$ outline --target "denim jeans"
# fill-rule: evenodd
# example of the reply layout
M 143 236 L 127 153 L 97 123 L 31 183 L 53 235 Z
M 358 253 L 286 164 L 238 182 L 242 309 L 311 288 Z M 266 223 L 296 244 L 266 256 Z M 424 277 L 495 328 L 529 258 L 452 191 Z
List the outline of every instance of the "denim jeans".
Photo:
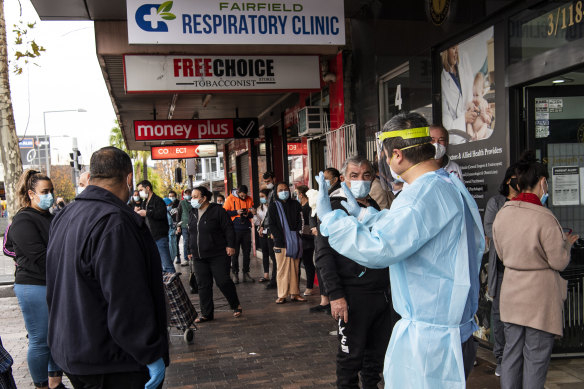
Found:
M 34 384 L 38 387 L 47 385 L 49 372 L 60 372 L 61 370 L 52 359 L 47 342 L 48 326 L 48 308 L 46 298 L 46 286 L 37 285 L 15 284 L 14 291 L 23 315 L 26 329 L 28 333 L 29 343 L 27 358 L 29 370 Z
M 170 254 L 169 244 L 169 240 L 168 235 L 155 241 L 161 258 L 162 268 L 163 272 L 175 273 L 175 269 Z

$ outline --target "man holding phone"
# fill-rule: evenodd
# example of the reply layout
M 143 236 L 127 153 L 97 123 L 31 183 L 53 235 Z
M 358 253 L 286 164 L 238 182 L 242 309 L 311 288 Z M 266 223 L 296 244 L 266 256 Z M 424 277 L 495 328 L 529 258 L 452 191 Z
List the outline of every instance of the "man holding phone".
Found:
M 235 284 L 239 284 L 239 253 L 241 248 L 243 256 L 243 282 L 254 282 L 254 279 L 249 275 L 250 267 L 251 239 L 251 220 L 256 212 L 253 206 L 253 200 L 248 195 L 248 189 L 246 185 L 241 185 L 228 196 L 223 207 L 231 218 L 234 226 L 235 234 L 235 253 L 232 257 L 232 263 L 231 268 L 233 276 L 233 280 Z

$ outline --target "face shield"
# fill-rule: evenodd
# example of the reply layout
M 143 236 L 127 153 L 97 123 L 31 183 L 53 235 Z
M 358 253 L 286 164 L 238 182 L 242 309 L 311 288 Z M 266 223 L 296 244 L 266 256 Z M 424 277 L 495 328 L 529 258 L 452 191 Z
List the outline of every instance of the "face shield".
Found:
M 388 161 L 388 157 L 391 157 L 393 151 L 390 147 L 388 139 L 400 137 L 405 140 L 406 139 L 426 138 L 429 137 L 429 127 L 419 127 L 417 128 L 391 131 L 379 132 L 376 133 L 376 142 L 378 162 L 379 176 L 382 187 L 386 190 L 394 190 L 394 184 L 404 181 L 399 176 L 393 177 Z M 421 145 L 428 142 L 425 142 L 405 147 L 399 150 L 403 150 Z

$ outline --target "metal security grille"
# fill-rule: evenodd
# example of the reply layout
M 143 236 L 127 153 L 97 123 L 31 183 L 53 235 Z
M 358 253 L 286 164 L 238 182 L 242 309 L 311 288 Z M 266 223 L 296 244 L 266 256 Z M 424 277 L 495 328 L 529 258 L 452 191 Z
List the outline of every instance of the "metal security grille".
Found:
M 573 355 L 575 354 L 584 355 L 584 267 L 580 266 L 571 266 L 561 273 L 562 277 L 568 281 L 567 297 L 564 304 L 563 321 L 563 337 L 557 340 L 554 347 L 554 354 L 568 354 Z M 572 259 L 574 260 L 574 254 Z
M 354 123 L 349 125 L 344 125 L 337 129 L 326 133 L 326 142 L 327 146 L 326 163 L 326 167 L 334 167 L 340 170 L 345 160 L 349 157 L 357 155 L 357 148 L 356 127 Z

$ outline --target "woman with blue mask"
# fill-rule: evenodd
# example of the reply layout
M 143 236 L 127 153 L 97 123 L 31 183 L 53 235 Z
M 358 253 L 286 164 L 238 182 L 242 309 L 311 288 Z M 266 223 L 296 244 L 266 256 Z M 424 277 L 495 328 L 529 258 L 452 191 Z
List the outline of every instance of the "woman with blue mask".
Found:
M 533 151 L 525 152 L 514 168 L 520 193 L 510 201 L 506 202 L 497 214 L 492 226 L 493 241 L 498 255 L 505 268 L 499 299 L 500 320 L 504 325 L 505 344 L 501 364 L 501 389 L 543 388 L 545 383 L 555 338 L 563 336 L 564 315 L 563 311 L 568 282 L 559 275 L 568 266 L 571 256 L 571 247 L 580 236 L 563 229 L 554 215 L 545 205 L 548 195 L 548 167 L 537 160 Z
M 273 243 L 269 237 L 269 233 L 268 228 L 263 225 L 268 211 L 267 199 L 268 199 L 270 193 L 270 189 L 262 189 L 260 192 L 260 204 L 256 209 L 256 213 L 253 219 L 253 223 L 257 232 L 258 242 L 262 253 L 263 271 L 264 269 L 263 277 L 259 278 L 259 282 L 266 282 L 270 281 L 269 270 L 269 263 L 271 257 L 273 264 L 272 279 L 275 284 L 276 277 L 276 261 L 273 249 Z
M 292 199 L 289 186 L 285 183 L 279 183 L 276 188 L 276 199 L 269 205 L 268 212 L 270 223 L 270 233 L 272 234 L 274 242 L 274 249 L 277 265 L 277 285 L 278 295 L 277 304 L 281 304 L 286 302 L 289 294 L 292 302 L 306 302 L 307 300 L 300 296 L 298 281 L 299 262 L 302 255 L 302 243 L 300 235 L 303 225 L 302 210 L 299 202 Z
M 233 317 L 237 318 L 242 315 L 242 309 L 234 283 L 229 275 L 231 258 L 235 251 L 235 234 L 233 224 L 225 209 L 221 205 L 210 202 L 213 195 L 207 188 L 200 186 L 192 190 L 190 203 L 193 209 L 190 211 L 188 224 L 189 234 L 188 258 L 192 261 L 198 285 L 201 315 L 195 322 L 199 323 L 214 320 L 213 289 L 213 279 L 227 300 L 233 312 Z
M 22 175 L 17 184 L 17 193 L 21 208 L 15 216 L 5 239 L 5 250 L 11 253 L 16 263 L 14 290 L 21 309 L 28 334 L 29 345 L 27 358 L 30 375 L 36 388 L 64 388 L 61 382 L 62 371 L 53 361 L 47 342 L 48 322 L 48 308 L 46 300 L 46 253 L 49 236 L 49 228 L 53 217 L 49 211 L 54 202 L 53 195 L 53 185 L 49 177 L 35 170 L 27 170 Z

